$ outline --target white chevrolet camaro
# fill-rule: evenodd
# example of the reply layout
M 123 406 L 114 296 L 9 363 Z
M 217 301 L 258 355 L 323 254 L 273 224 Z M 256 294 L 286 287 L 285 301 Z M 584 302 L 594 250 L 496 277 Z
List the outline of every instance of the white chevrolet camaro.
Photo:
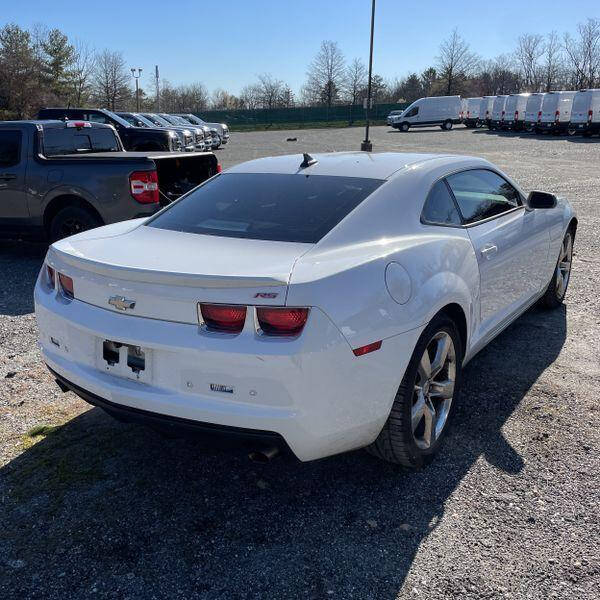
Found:
M 463 365 L 537 300 L 551 308 L 562 303 L 569 280 L 577 220 L 568 202 L 545 192 L 524 193 L 515 182 L 486 160 L 463 156 L 389 153 L 333 153 L 310 156 L 293 155 L 252 160 L 218 174 L 151 218 L 118 223 L 75 235 L 51 245 L 34 291 L 42 355 L 60 385 L 119 418 L 161 428 L 186 430 L 244 440 L 265 461 L 280 449 L 289 449 L 304 462 L 364 446 L 383 459 L 419 468 L 439 449 L 455 409 Z

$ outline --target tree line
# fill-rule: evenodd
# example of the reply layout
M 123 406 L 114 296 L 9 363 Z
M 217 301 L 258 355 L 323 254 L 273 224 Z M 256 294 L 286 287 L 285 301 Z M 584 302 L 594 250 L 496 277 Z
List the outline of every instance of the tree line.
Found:
M 372 76 L 372 95 L 374 103 L 411 102 L 419 97 L 435 95 L 451 95 L 476 96 L 538 91 L 600 87 L 600 19 L 589 18 L 577 26 L 575 32 L 520 35 L 513 52 L 487 60 L 478 55 L 456 29 L 441 43 L 434 63 L 422 72 L 388 80 L 377 74 Z M 122 52 L 108 49 L 96 50 L 82 40 L 71 40 L 60 30 L 37 26 L 28 31 L 13 23 L 0 28 L 0 119 L 32 117 L 41 106 L 98 106 L 116 110 L 134 110 L 136 103 L 132 76 Z M 203 83 L 174 86 L 164 79 L 158 89 L 140 89 L 141 110 L 162 110 L 168 112 L 197 112 L 208 109 L 271 109 L 298 106 L 332 106 L 340 104 L 360 105 L 366 96 L 367 70 L 362 58 L 347 60 L 336 41 L 325 40 L 307 67 L 305 83 L 296 95 L 288 83 L 268 73 L 258 75 L 253 83 L 244 86 L 237 95 L 220 88 L 209 92 Z

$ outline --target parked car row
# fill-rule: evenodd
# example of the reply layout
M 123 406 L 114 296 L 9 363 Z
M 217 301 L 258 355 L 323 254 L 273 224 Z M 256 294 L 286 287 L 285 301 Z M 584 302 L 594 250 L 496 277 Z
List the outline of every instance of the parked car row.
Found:
M 39 111 L 38 119 L 80 120 L 88 122 L 101 123 L 112 125 L 119 135 L 126 150 L 135 151 L 184 151 L 191 152 L 215 150 L 229 141 L 229 130 L 226 124 L 206 123 L 194 115 L 177 115 L 149 113 L 115 112 L 105 109 L 71 108 L 44 108 Z
M 216 156 L 211 152 L 182 154 L 178 152 L 157 152 L 153 150 L 172 150 L 179 137 L 171 131 L 120 126 L 120 117 L 115 115 L 119 128 L 127 134 L 122 139 L 113 124 L 79 120 L 65 120 L 10 121 L 0 122 L 0 236 L 5 237 L 31 237 L 53 241 L 99 226 L 138 217 L 146 217 L 178 198 L 220 171 Z M 124 140 L 136 152 L 124 151 Z M 138 137 L 138 130 L 149 135 Z
M 586 89 L 578 91 L 553 91 L 545 93 L 525 93 L 466 98 L 457 96 L 428 97 L 417 100 L 403 111 L 392 111 L 387 120 L 389 125 L 402 131 L 407 131 L 413 127 L 423 127 L 438 125 L 445 130 L 451 129 L 454 124 L 461 123 L 470 128 L 477 128 L 486 126 L 491 130 L 505 130 L 577 134 L 588 136 L 600 133 L 600 89 Z

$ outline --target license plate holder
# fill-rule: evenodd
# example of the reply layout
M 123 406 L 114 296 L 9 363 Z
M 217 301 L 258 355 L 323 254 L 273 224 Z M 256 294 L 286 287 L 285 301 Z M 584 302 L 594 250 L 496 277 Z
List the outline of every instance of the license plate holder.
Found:
M 97 348 L 96 353 L 97 361 L 96 368 L 113 375 L 133 380 L 147 383 L 151 381 L 152 350 L 141 346 L 103 338 L 97 338 Z

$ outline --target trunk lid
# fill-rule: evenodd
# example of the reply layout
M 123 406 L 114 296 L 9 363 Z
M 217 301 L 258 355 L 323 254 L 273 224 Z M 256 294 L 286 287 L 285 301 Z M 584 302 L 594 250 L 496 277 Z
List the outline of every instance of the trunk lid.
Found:
M 59 271 L 73 278 L 76 299 L 115 312 L 184 323 L 197 323 L 197 302 L 251 305 L 285 305 L 289 280 L 296 260 L 314 245 L 310 244 L 232 238 L 171 231 L 138 225 L 128 230 L 127 223 L 120 223 L 61 240 L 51 247 L 48 254 L 48 262 Z M 118 308 L 120 298 L 136 303 L 131 309 Z

